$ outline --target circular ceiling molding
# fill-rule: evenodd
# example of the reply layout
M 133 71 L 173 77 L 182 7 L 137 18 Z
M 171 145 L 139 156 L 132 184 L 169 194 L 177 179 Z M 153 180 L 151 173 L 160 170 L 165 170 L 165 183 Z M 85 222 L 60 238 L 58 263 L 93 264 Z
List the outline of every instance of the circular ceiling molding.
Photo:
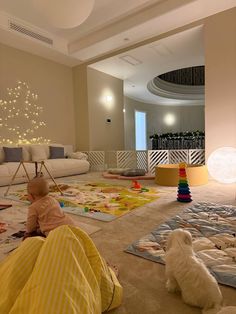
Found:
M 170 83 L 192 86 L 204 86 L 205 84 L 205 66 L 195 66 L 191 67 L 183 68 L 177 70 L 171 71 L 157 76 L 157 78 L 159 78 Z
M 171 99 L 186 100 L 204 100 L 204 86 L 193 86 L 181 85 L 170 83 L 160 79 L 161 78 L 156 78 L 148 82 L 147 87 L 150 92 L 155 95 L 162 97 Z
M 177 70 L 162 74 L 149 81 L 147 85 L 148 90 L 153 94 L 158 96 L 171 99 L 186 100 L 194 100 L 198 101 L 200 100 L 204 100 L 205 96 L 204 75 L 204 66 L 197 66 L 199 67 L 194 67 L 182 69 Z
M 34 0 L 34 5 L 37 10 L 42 14 L 53 27 L 67 29 L 76 27 L 83 23 L 89 16 L 93 8 L 94 4 L 94 0 L 59 0 L 61 1 L 55 0 Z

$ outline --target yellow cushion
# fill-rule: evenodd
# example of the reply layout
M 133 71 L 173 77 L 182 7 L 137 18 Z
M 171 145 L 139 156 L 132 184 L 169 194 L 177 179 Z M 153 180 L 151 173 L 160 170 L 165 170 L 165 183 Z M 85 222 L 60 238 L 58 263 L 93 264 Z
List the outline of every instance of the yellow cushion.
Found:
M 58 314 L 62 313 L 75 314 L 99 314 L 103 311 L 113 308 L 120 305 L 122 296 L 122 288 L 112 272 L 101 257 L 94 244 L 87 234 L 78 228 L 66 226 L 62 226 L 50 232 L 46 240 L 36 237 L 25 240 L 16 251 L 0 264 L 1 291 L 0 300 L 0 313 L 19 314 Z

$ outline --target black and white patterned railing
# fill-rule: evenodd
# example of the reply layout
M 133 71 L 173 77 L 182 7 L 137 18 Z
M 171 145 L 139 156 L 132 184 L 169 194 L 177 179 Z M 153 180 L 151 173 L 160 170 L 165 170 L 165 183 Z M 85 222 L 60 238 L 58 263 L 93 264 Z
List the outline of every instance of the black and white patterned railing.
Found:
M 109 168 L 135 168 L 144 169 L 150 173 L 155 173 L 155 166 L 159 164 L 174 164 L 182 162 L 185 162 L 189 164 L 205 164 L 205 149 L 193 149 L 191 150 L 152 150 L 136 151 L 132 150 L 114 151 L 88 151 L 84 152 L 88 155 L 88 160 L 90 163 L 90 169 L 96 171 L 100 171 L 105 170 Z

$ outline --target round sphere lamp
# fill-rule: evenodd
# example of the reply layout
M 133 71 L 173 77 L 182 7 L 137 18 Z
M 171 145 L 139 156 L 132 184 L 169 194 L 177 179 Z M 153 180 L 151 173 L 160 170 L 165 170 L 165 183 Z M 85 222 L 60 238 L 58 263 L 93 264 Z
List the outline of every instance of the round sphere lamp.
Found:
M 208 159 L 207 164 L 208 170 L 211 176 L 216 180 L 222 183 L 230 184 L 235 183 L 236 183 L 236 148 L 232 147 L 222 147 L 212 152 Z
M 94 4 L 94 0 L 33 0 L 33 4 L 40 14 L 45 17 L 48 22 L 53 26 L 57 28 L 68 29 L 76 27 L 83 23 L 87 19 L 91 12 L 93 8 Z

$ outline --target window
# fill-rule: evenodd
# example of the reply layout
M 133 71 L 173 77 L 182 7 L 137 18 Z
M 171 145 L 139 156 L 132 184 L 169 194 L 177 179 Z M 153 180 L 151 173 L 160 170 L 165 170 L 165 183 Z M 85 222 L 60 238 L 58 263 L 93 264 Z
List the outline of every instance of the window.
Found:
M 145 150 L 147 149 L 147 145 L 146 126 L 146 112 L 135 111 L 135 146 L 136 150 Z

